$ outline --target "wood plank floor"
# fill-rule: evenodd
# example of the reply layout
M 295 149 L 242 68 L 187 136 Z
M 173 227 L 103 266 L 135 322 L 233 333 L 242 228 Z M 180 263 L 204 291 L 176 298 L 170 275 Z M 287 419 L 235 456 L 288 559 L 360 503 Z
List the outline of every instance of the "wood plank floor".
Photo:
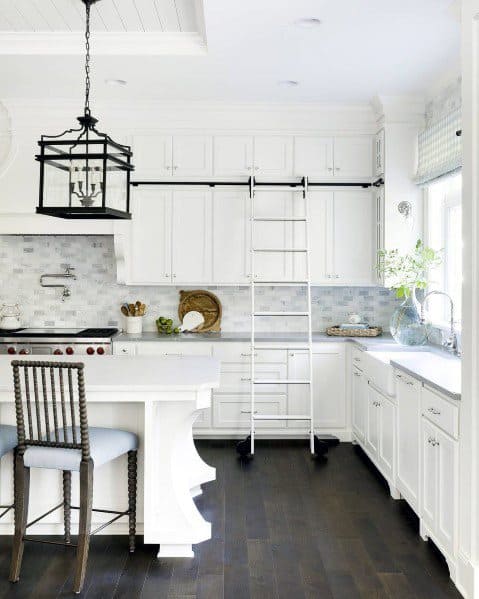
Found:
M 203 496 L 197 499 L 198 508 L 213 525 L 213 539 L 196 547 L 194 559 L 155 559 L 155 547 L 140 544 L 135 555 L 129 557 L 126 537 L 103 536 L 93 537 L 87 579 L 82 596 L 91 599 L 181 599 L 356 599 L 402 598 L 441 599 L 461 597 L 449 580 L 447 566 L 433 546 L 419 539 L 417 518 L 403 501 L 393 501 L 384 482 L 359 449 L 347 444 L 331 449 L 328 461 L 312 462 L 306 447 L 293 442 L 279 446 L 269 441 L 259 444 L 254 461 L 245 464 L 238 459 L 231 442 L 201 441 L 198 446 L 204 459 L 217 468 L 217 481 L 206 485 Z M 7 582 L 11 538 L 0 536 L 0 599 L 49 599 L 71 596 L 73 550 L 35 544 L 27 544 L 21 581 L 14 586 Z

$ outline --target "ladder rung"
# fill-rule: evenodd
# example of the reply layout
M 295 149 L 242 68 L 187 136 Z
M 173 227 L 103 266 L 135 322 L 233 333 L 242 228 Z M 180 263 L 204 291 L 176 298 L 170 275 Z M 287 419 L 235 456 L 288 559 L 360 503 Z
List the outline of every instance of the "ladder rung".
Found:
M 286 285 L 291 286 L 295 285 L 300 286 L 307 286 L 310 282 L 306 280 L 297 281 L 287 280 L 277 281 L 279 280 L 253 280 L 251 284 L 258 285 L 275 285 L 279 286 Z
M 268 252 L 275 253 L 273 252 L 287 253 L 292 252 L 305 253 L 308 251 L 307 248 L 253 248 L 252 252 L 259 252 L 268 253 Z
M 306 350 L 313 349 L 308 345 L 302 345 L 298 346 L 292 345 L 265 345 L 261 346 L 257 345 L 253 345 L 253 350 Z
M 255 420 L 312 420 L 311 416 L 305 415 L 265 415 L 260 414 L 256 415 L 252 415 Z
M 274 385 L 281 384 L 290 384 L 307 385 L 311 384 L 311 380 L 297 379 L 256 379 L 252 382 L 259 385 L 262 384 Z
M 307 312 L 301 312 L 279 311 L 276 312 L 272 311 L 266 311 L 264 312 L 255 312 L 254 311 L 253 316 L 309 316 L 311 312 L 305 311 Z
M 265 222 L 306 222 L 308 218 L 304 217 L 278 217 L 273 216 L 269 217 L 253 217 L 252 221 Z

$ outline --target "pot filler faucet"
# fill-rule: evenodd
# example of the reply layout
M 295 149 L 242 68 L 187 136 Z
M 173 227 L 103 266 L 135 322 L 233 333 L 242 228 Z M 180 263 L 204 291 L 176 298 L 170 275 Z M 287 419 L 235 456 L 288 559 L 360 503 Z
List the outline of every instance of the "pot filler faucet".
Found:
M 443 347 L 448 351 L 456 355 L 460 353 L 458 349 L 457 335 L 454 328 L 454 304 L 452 298 L 446 293 L 441 291 L 433 290 L 425 295 L 421 303 L 421 323 L 424 324 L 425 320 L 424 314 L 426 301 L 430 296 L 435 295 L 441 295 L 445 297 L 449 300 L 450 306 L 450 332 L 448 338 L 443 341 Z

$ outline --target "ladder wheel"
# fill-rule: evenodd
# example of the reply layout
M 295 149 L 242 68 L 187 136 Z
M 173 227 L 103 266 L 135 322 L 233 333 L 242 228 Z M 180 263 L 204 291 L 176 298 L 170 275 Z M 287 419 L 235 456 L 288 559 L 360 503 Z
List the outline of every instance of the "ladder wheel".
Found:
M 315 435 L 314 438 L 314 457 L 322 457 L 326 455 L 328 451 L 328 443 L 320 439 Z
M 236 445 L 236 450 L 241 457 L 252 457 L 251 454 L 251 436 L 249 435 L 245 440 L 239 441 Z

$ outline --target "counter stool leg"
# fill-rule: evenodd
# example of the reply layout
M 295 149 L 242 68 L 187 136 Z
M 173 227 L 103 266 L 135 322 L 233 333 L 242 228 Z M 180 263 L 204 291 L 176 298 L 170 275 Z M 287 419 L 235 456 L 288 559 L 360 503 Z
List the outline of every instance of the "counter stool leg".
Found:
M 71 471 L 63 471 L 63 500 L 64 522 L 64 537 L 66 543 L 71 543 Z
M 128 451 L 128 498 L 129 520 L 129 547 L 130 553 L 134 553 L 136 541 L 136 512 L 137 490 L 137 451 Z
M 24 466 L 24 461 L 23 456 L 17 453 L 15 460 L 15 467 L 14 472 L 15 482 L 14 486 L 15 490 L 15 507 L 14 511 L 15 523 L 15 529 L 12 552 L 12 558 L 10 574 L 10 582 L 16 582 L 19 580 L 22 561 L 24 548 L 24 538 L 27 524 L 29 499 L 30 473 L 30 469 Z
M 83 587 L 87 565 L 90 539 L 93 491 L 93 461 L 91 460 L 81 462 L 80 467 L 80 506 L 79 529 L 77 553 L 77 559 L 74 586 L 74 593 L 79 594 Z

